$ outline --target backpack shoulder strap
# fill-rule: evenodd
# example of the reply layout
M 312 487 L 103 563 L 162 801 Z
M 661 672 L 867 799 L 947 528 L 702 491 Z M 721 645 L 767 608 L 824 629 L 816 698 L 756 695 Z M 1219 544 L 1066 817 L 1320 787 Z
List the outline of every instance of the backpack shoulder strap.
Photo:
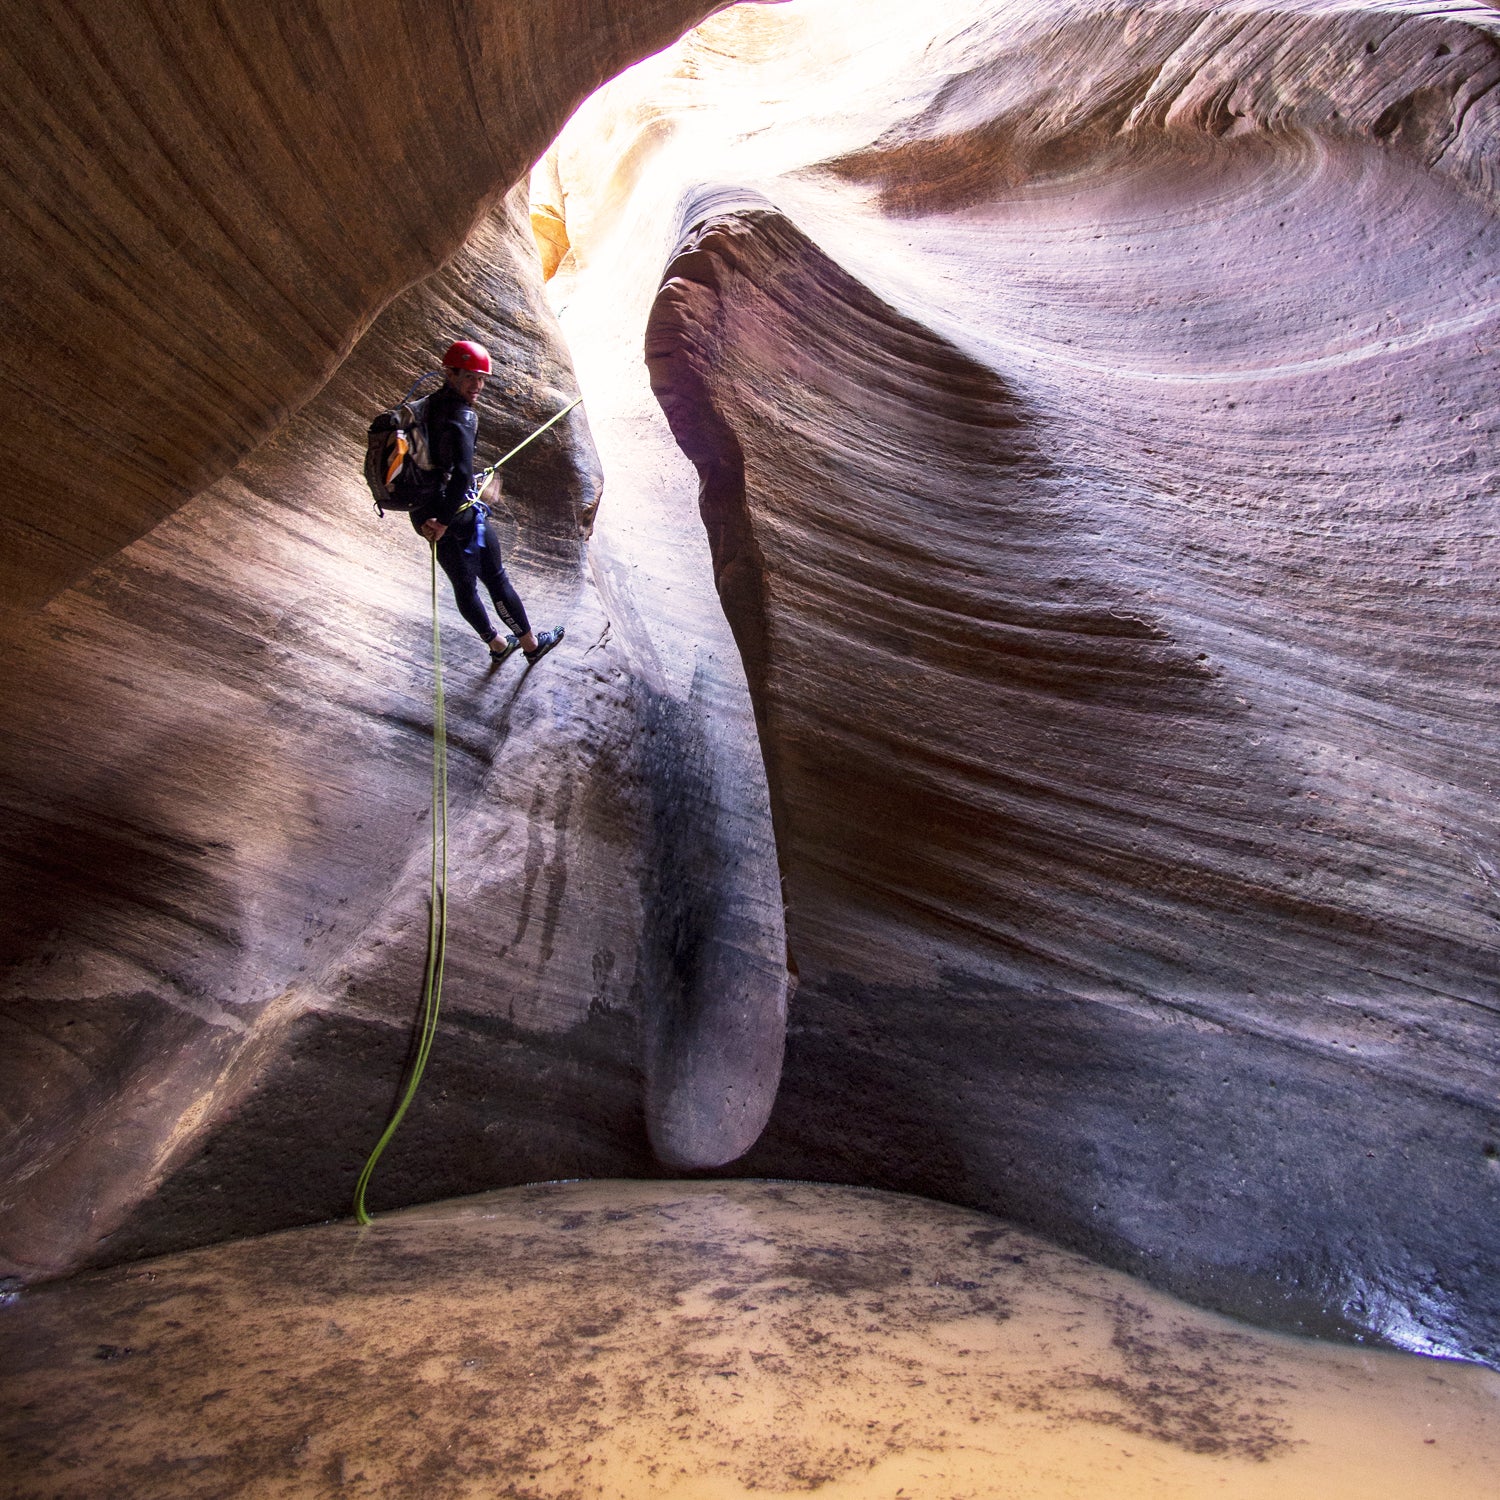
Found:
M 433 467 L 427 427 L 429 395 L 405 403 L 397 409 L 398 425 L 406 431 L 410 446 L 411 458 L 418 468 L 429 470 Z

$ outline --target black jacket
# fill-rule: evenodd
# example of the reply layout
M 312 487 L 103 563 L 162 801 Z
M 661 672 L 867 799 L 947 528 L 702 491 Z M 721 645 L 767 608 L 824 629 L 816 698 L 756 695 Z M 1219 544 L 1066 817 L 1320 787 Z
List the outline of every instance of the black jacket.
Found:
M 430 494 L 423 495 L 409 512 L 413 526 L 418 529 L 430 518 L 449 525 L 474 488 L 474 448 L 477 429 L 477 412 L 453 388 L 445 384 L 428 399 L 426 410 L 427 440 L 434 467 L 428 480 Z

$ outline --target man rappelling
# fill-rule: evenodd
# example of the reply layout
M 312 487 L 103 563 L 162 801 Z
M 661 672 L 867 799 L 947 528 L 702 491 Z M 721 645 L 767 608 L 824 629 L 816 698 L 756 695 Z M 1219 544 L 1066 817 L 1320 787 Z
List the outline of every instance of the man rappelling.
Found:
M 505 570 L 498 536 L 490 520 L 490 508 L 479 496 L 481 485 L 473 471 L 477 418 L 474 404 L 492 368 L 488 351 L 476 342 L 461 339 L 450 346 L 443 358 L 444 385 L 426 399 L 424 428 L 429 466 L 408 464 L 403 475 L 411 522 L 421 535 L 434 544 L 438 562 L 450 580 L 459 612 L 487 644 L 492 660 L 498 664 L 518 649 L 534 664 L 565 637 L 562 625 L 534 633 L 523 605 Z M 477 588 L 482 580 L 510 634 L 501 635 L 493 626 Z
M 431 891 L 419 1039 L 399 1101 L 355 1182 L 354 1213 L 361 1226 L 371 1223 L 366 1196 L 375 1168 L 417 1092 L 437 1031 L 448 929 L 448 831 L 447 742 L 438 602 L 437 563 L 448 576 L 460 613 L 487 644 L 492 662 L 500 662 L 519 648 L 533 664 L 564 639 L 563 626 L 533 633 L 521 601 L 507 575 L 484 495 L 501 467 L 582 403 L 577 397 L 477 477 L 473 469 L 477 418 L 474 404 L 492 368 L 488 352 L 476 342 L 461 339 L 450 346 L 442 360 L 443 385 L 431 395 L 413 400 L 413 392 L 428 376 L 421 377 L 398 406 L 377 416 L 368 429 L 364 473 L 379 513 L 407 510 L 415 529 L 430 543 L 433 658 L 433 738 Z M 477 590 L 482 580 L 511 634 L 502 637 L 493 627 Z

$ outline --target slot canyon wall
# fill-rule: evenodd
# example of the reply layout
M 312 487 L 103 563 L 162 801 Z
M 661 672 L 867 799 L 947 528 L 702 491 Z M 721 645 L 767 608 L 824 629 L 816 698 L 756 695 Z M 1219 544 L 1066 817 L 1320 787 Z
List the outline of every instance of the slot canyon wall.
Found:
M 394 1101 L 421 981 L 428 892 L 432 697 L 429 564 L 404 516 L 377 519 L 360 475 L 364 428 L 464 331 L 504 355 L 481 409 L 480 452 L 496 457 L 571 398 L 577 386 L 548 307 L 522 192 L 483 208 L 444 185 L 444 213 L 470 230 L 459 255 L 381 311 L 313 400 L 225 476 L 29 615 L 11 618 L 5 655 L 3 988 L 0 992 L 0 1272 L 21 1278 L 347 1213 L 356 1175 Z M 786 985 L 785 943 L 765 791 L 742 672 L 710 588 L 688 646 L 664 666 L 610 623 L 591 580 L 585 542 L 601 481 L 586 419 L 578 412 L 509 467 L 498 522 L 514 574 L 538 622 L 566 621 L 570 638 L 536 673 L 489 669 L 487 654 L 444 597 L 452 839 L 446 1017 L 422 1103 L 383 1160 L 370 1200 L 379 1207 L 535 1178 L 620 1175 L 723 1163 L 755 1139 L 777 1085 Z M 569 47 L 515 30 L 525 8 L 497 7 L 491 18 L 552 113 L 505 139 L 500 189 L 523 174 L 579 95 L 702 12 L 575 10 Z M 142 357 L 135 371 L 168 438 L 188 401 L 248 398 L 232 366 L 207 394 Z M 42 515 L 100 510 L 99 548 L 130 519 L 95 506 L 82 452 L 52 449 L 52 482 Z M 131 294 L 191 313 L 206 360 L 216 348 L 212 298 L 156 277 Z M 374 71 L 342 108 L 366 115 L 389 128 L 390 81 Z M 322 204 L 321 254 L 365 255 Z M 79 424 L 123 417 L 89 405 L 87 386 L 69 410 Z M 408 125 L 426 154 L 433 121 L 413 108 Z M 363 306 L 373 312 L 382 290 L 373 256 Z M 165 117 L 159 130 L 191 137 L 194 121 Z M 258 288 L 270 304 L 288 290 L 269 274 Z M 455 6 L 452 18 L 484 29 L 485 17 Z
M 325 32 L 188 36 L 158 50 L 152 111 L 116 76 L 108 93 L 170 161 L 218 162 L 192 60 L 211 54 L 263 102 L 322 59 L 344 82 L 324 136 L 271 107 L 245 131 L 219 213 L 184 188 L 128 240 L 143 195 L 111 198 L 53 128 L 69 171 L 19 181 L 31 300 L 11 387 L 42 395 L 11 430 L 17 615 L 7 626 L 4 1257 L 22 1278 L 341 1212 L 402 1063 L 426 915 L 426 567 L 404 521 L 371 522 L 352 467 L 364 426 L 458 326 L 507 352 L 480 416 L 492 452 L 582 389 L 588 407 L 508 478 L 504 532 L 527 605 L 570 638 L 531 675 L 488 674 L 448 612 L 455 807 L 450 1005 L 424 1095 L 377 1178 L 377 1205 L 539 1177 L 714 1170 L 870 1183 L 993 1209 L 1204 1303 L 1271 1322 L 1498 1360 L 1497 679 L 1495 15 L 1487 6 L 952 4 L 793 2 L 730 10 L 584 103 L 532 179 L 529 244 L 522 195 L 499 200 L 589 89 L 709 7 L 432 8 L 435 73 L 388 89 L 351 11 L 317 8 Z M 463 157 L 398 224 L 357 169 L 388 162 L 400 183 L 434 155 Z M 112 51 L 81 23 L 25 33 L 53 70 Z M 53 348 L 42 317 L 88 304 L 75 345 Z M 199 318 L 181 346 L 156 335 L 178 296 Z
M 317 0 L 217 11 L 166 0 L 64 8 L 24 1 L 8 8 L 6 46 L 0 54 L 0 128 L 7 163 L 0 234 L 8 277 L 0 383 L 8 413 L 3 608 L 28 610 L 137 537 L 225 472 L 321 388 L 378 310 L 457 251 L 491 202 L 525 173 L 579 100 L 622 67 L 656 50 L 715 7 L 700 0 L 583 0 L 405 4 L 392 0 Z
M 992 1207 L 1196 1299 L 1257 1318 L 1495 1359 L 1500 1169 L 1495 1083 L 1500 871 L 1496 840 L 1497 689 L 1495 84 L 1500 76 L 1491 12 L 1298 6 L 951 6 L 919 27 L 903 7 L 825 5 L 716 17 L 690 46 L 611 85 L 572 120 L 533 189 L 562 260 L 564 323 L 583 372 L 602 295 L 658 285 L 644 338 L 652 382 L 678 442 L 697 464 L 719 590 L 746 664 L 765 756 L 799 982 L 777 1110 L 742 1170 L 872 1183 Z

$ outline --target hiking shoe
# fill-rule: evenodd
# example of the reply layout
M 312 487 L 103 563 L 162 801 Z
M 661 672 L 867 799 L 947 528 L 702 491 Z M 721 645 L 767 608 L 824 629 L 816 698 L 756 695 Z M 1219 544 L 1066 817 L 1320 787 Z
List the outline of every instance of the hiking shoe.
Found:
M 543 631 L 538 633 L 537 638 L 538 644 L 536 650 L 523 652 L 529 665 L 533 664 L 563 640 L 566 628 L 560 626 L 553 629 Z
M 506 659 L 519 648 L 519 639 L 513 635 L 495 636 L 489 643 L 489 648 L 492 664 L 497 665 Z

